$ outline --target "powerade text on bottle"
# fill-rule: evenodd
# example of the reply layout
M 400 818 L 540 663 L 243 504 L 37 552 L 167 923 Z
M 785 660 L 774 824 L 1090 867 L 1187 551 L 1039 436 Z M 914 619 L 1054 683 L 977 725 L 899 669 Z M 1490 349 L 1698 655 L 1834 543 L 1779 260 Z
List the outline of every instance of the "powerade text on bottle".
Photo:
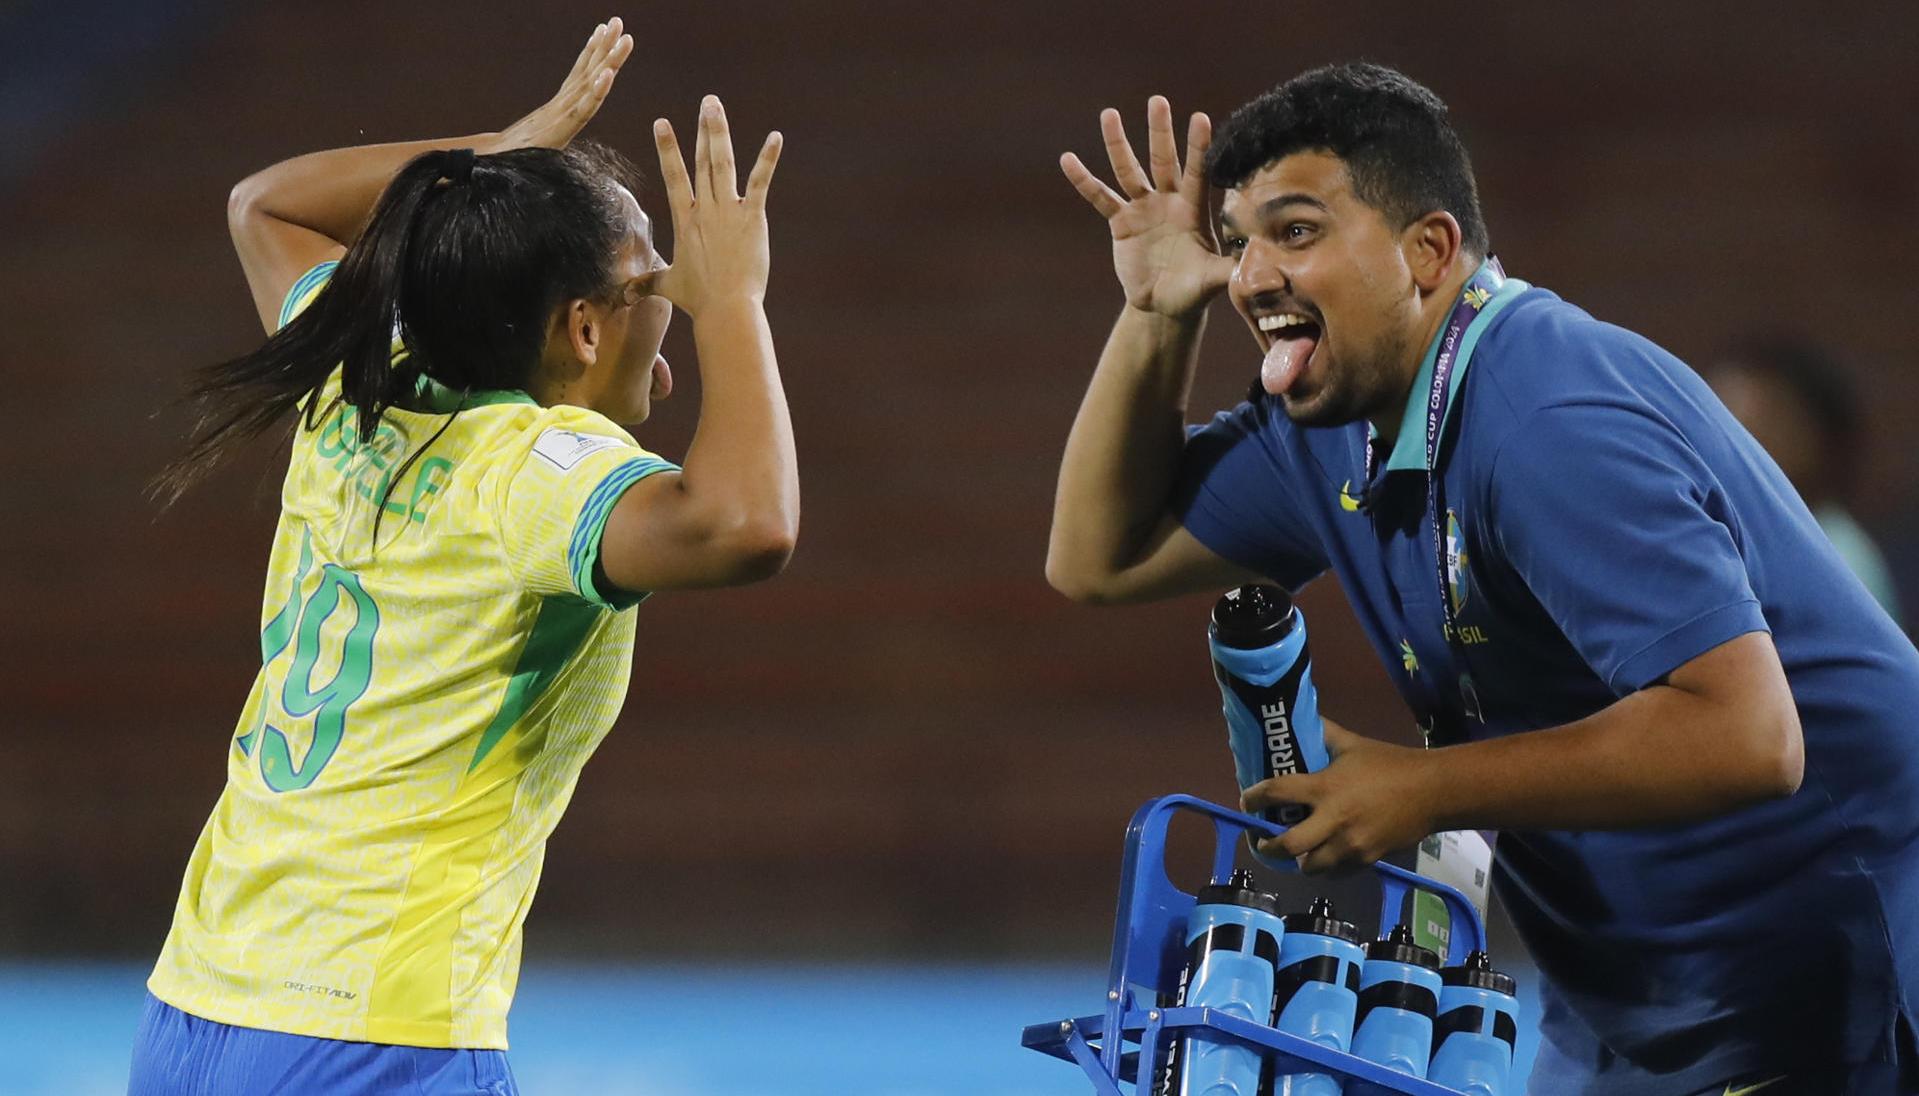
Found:
M 1463 965 L 1444 968 L 1434 1035 L 1434 1053 L 1427 1079 L 1474 1096 L 1507 1096 L 1517 1024 L 1515 982 L 1510 976 L 1493 970 L 1485 953 L 1474 950 Z
M 1329 763 L 1311 673 L 1305 623 L 1285 591 L 1270 585 L 1245 585 L 1223 595 L 1212 610 L 1209 637 L 1214 675 L 1219 686 L 1237 780 L 1241 791 L 1274 775 L 1321 770 Z M 1305 818 L 1308 807 L 1286 806 L 1261 812 L 1268 821 L 1290 826 Z
M 1269 1018 L 1283 926 L 1275 896 L 1257 891 L 1249 872 L 1235 871 L 1227 883 L 1202 887 L 1187 921 L 1185 937 L 1189 955 L 1176 1001 L 1185 1006 L 1212 1008 L 1261 1025 Z M 1264 1061 L 1259 1051 L 1197 1033 L 1177 1041 L 1161 1091 L 1172 1096 L 1256 1096 L 1260 1089 Z
M 1315 899 L 1308 911 L 1285 916 L 1274 1002 L 1275 1017 L 1272 1026 L 1325 1047 L 1345 1052 L 1350 1047 L 1356 1010 L 1361 965 L 1366 957 L 1355 925 L 1337 918 L 1328 899 Z M 1341 1096 L 1341 1083 L 1328 1074 L 1302 1073 L 1281 1076 L 1274 1091 L 1280 1096 Z
M 1385 937 L 1368 945 L 1361 973 L 1352 1054 L 1414 1077 L 1426 1077 L 1433 1039 L 1434 1019 L 1442 986 L 1439 956 L 1415 943 L 1411 927 L 1401 923 Z M 1385 1091 L 1368 1083 L 1348 1084 L 1347 1096 Z

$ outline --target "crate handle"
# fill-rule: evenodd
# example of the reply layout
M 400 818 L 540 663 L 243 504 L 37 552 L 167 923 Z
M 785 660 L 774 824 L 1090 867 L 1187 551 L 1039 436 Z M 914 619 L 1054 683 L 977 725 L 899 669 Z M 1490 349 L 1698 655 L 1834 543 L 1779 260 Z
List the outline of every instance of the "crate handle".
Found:
M 1172 816 L 1181 811 L 1202 815 L 1213 824 L 1215 843 L 1209 882 L 1220 883 L 1229 879 L 1243 835 L 1279 836 L 1286 827 L 1188 795 L 1176 794 L 1149 800 L 1135 812 L 1127 830 L 1109 976 L 1101 1059 L 1105 1068 L 1116 1076 L 1124 1050 L 1121 1018 L 1136 1007 L 1155 1007 L 1159 1001 L 1137 1002 L 1133 991 L 1136 984 L 1164 992 L 1176 985 L 1184 955 L 1178 930 L 1198 899 L 1173 884 L 1165 869 L 1166 836 Z M 1382 885 L 1381 925 L 1396 923 L 1409 892 L 1415 888 L 1437 894 L 1446 905 L 1453 921 L 1446 962 L 1460 964 L 1470 951 L 1485 949 L 1484 925 L 1477 909 L 1457 889 L 1391 864 L 1374 863 Z

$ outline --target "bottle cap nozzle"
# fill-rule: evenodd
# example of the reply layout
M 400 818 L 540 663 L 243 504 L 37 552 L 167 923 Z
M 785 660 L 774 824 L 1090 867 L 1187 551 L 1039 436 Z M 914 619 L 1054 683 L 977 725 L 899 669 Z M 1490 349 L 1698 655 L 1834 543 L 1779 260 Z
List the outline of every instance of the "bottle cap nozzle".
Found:
M 1461 965 L 1444 968 L 1441 972 L 1443 984 L 1450 986 L 1464 986 L 1489 990 L 1509 996 L 1515 995 L 1517 983 L 1511 976 L 1493 969 L 1489 956 L 1484 950 L 1474 950 Z
M 1358 928 L 1350 922 L 1339 919 L 1330 900 L 1322 896 L 1312 901 L 1307 911 L 1290 914 L 1285 919 L 1285 927 L 1288 932 L 1293 932 L 1333 937 L 1354 944 L 1362 943 Z
M 1367 945 L 1367 958 L 1418 966 L 1437 971 L 1440 966 L 1439 956 L 1434 952 L 1417 944 L 1411 927 L 1404 922 L 1392 928 L 1384 937 Z
M 1212 632 L 1223 646 L 1239 649 L 1255 649 L 1283 639 L 1290 632 L 1297 617 L 1290 596 L 1280 587 L 1264 584 L 1249 584 L 1227 592 L 1216 603 L 1211 614 Z
M 1226 882 L 1210 884 L 1201 888 L 1196 897 L 1199 905 L 1227 904 L 1260 910 L 1276 917 L 1281 916 L 1277 895 L 1258 891 L 1253 874 L 1245 869 L 1233 870 Z

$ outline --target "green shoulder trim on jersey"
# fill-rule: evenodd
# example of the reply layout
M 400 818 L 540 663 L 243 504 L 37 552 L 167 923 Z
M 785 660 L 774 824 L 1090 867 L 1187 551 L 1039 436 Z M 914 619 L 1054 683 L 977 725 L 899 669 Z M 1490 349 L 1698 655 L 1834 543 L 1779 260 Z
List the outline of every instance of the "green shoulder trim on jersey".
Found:
M 276 326 L 276 330 L 290 322 L 309 302 L 324 283 L 328 281 L 339 264 L 339 260 L 329 260 L 318 264 L 306 271 L 290 288 L 285 296 Z
M 599 607 L 620 610 L 639 604 L 650 594 L 617 590 L 599 591 L 593 580 L 605 524 L 612 509 L 626 489 L 640 480 L 660 472 L 680 470 L 677 465 L 651 454 L 628 461 L 614 468 L 600 483 L 582 506 L 568 550 L 568 564 L 575 589 L 590 602 Z
M 542 600 L 532 629 L 518 659 L 498 711 L 482 733 L 468 772 L 475 770 L 549 687 L 568 661 L 577 652 L 599 615 L 598 607 L 561 598 L 547 598 Z

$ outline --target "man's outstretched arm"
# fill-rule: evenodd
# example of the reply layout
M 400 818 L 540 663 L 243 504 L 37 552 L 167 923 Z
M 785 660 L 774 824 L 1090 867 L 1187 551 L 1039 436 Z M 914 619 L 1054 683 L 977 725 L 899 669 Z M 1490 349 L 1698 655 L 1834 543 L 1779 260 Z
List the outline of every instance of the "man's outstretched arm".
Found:
M 1070 152 L 1060 166 L 1080 194 L 1107 220 L 1114 242 L 1115 267 L 1127 297 L 1072 427 L 1061 466 L 1046 567 L 1049 584 L 1075 600 L 1091 603 L 1135 602 L 1236 585 L 1258 577 L 1209 550 L 1181 526 L 1168 507 L 1184 442 L 1183 423 L 1207 306 L 1226 284 L 1233 262 L 1216 251 L 1211 238 L 1201 166 L 1211 125 L 1202 113 L 1190 119 L 1186 167 L 1179 166 L 1168 101 L 1156 96 L 1149 102 L 1149 174 L 1138 162 L 1114 109 L 1100 115 L 1105 146 L 1124 198 L 1099 180 Z
M 1367 864 L 1438 831 L 1451 829 L 1614 830 L 1695 822 L 1795 792 L 1803 775 L 1804 747 L 1796 708 L 1770 635 L 1753 631 L 1688 660 L 1659 683 L 1622 698 L 1591 716 L 1563 726 L 1427 751 L 1364 738 L 1328 721 L 1325 731 L 1334 762 L 1316 773 L 1276 777 L 1247 789 L 1241 801 L 1249 811 L 1294 802 L 1311 806 L 1312 814 L 1282 836 L 1261 842 L 1262 852 L 1297 858 L 1304 870 L 1317 871 Z

